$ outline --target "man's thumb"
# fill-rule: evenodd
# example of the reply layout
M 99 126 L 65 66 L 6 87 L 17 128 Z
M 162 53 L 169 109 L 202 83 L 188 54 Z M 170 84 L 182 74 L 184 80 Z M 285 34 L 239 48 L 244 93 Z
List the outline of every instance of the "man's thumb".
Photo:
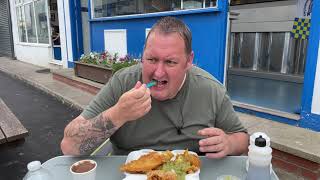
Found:
M 137 89 L 141 87 L 142 83 L 139 81 L 135 84 L 134 89 Z

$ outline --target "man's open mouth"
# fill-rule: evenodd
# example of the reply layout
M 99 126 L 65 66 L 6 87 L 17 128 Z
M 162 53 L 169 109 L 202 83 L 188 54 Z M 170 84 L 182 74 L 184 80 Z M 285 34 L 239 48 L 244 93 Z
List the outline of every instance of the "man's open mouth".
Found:
M 159 87 L 164 86 L 169 82 L 166 80 L 161 81 L 159 80 L 153 79 L 151 80 L 156 81 L 156 86 Z

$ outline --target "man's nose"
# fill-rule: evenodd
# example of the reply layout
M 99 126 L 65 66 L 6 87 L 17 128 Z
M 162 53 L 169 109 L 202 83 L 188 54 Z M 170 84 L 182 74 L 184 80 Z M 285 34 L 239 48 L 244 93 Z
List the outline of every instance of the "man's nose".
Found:
M 154 73 L 156 77 L 161 78 L 165 73 L 165 68 L 163 63 L 158 63 L 157 65 Z

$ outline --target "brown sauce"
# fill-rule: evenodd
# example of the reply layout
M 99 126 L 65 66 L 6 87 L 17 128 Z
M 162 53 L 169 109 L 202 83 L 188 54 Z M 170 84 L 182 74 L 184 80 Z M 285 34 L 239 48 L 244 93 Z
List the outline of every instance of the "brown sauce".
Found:
M 91 163 L 93 162 L 87 161 L 82 161 L 80 164 L 76 165 L 74 165 L 71 169 L 73 172 L 78 173 L 82 173 L 87 172 L 91 170 L 95 167 L 95 164 Z

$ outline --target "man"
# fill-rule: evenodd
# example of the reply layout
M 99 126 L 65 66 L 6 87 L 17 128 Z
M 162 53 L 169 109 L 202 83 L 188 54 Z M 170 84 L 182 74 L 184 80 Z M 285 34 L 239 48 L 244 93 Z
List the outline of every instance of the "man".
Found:
M 105 140 L 110 137 L 113 147 L 113 154 L 126 154 L 131 151 L 145 148 L 159 150 L 188 149 L 195 152 L 202 153 L 211 158 L 219 158 L 229 155 L 239 155 L 246 151 L 248 146 L 248 136 L 245 129 L 241 124 L 234 110 L 224 87 L 208 73 L 203 70 L 192 65 L 194 54 L 191 47 L 191 32 L 183 22 L 173 17 L 166 17 L 161 19 L 153 26 L 146 40 L 141 64 L 124 69 L 114 74 L 111 80 L 106 84 L 81 115 L 68 124 L 65 130 L 64 137 L 61 143 L 61 148 L 64 154 L 89 154 Z M 157 84 L 149 89 L 145 84 L 155 80 Z

